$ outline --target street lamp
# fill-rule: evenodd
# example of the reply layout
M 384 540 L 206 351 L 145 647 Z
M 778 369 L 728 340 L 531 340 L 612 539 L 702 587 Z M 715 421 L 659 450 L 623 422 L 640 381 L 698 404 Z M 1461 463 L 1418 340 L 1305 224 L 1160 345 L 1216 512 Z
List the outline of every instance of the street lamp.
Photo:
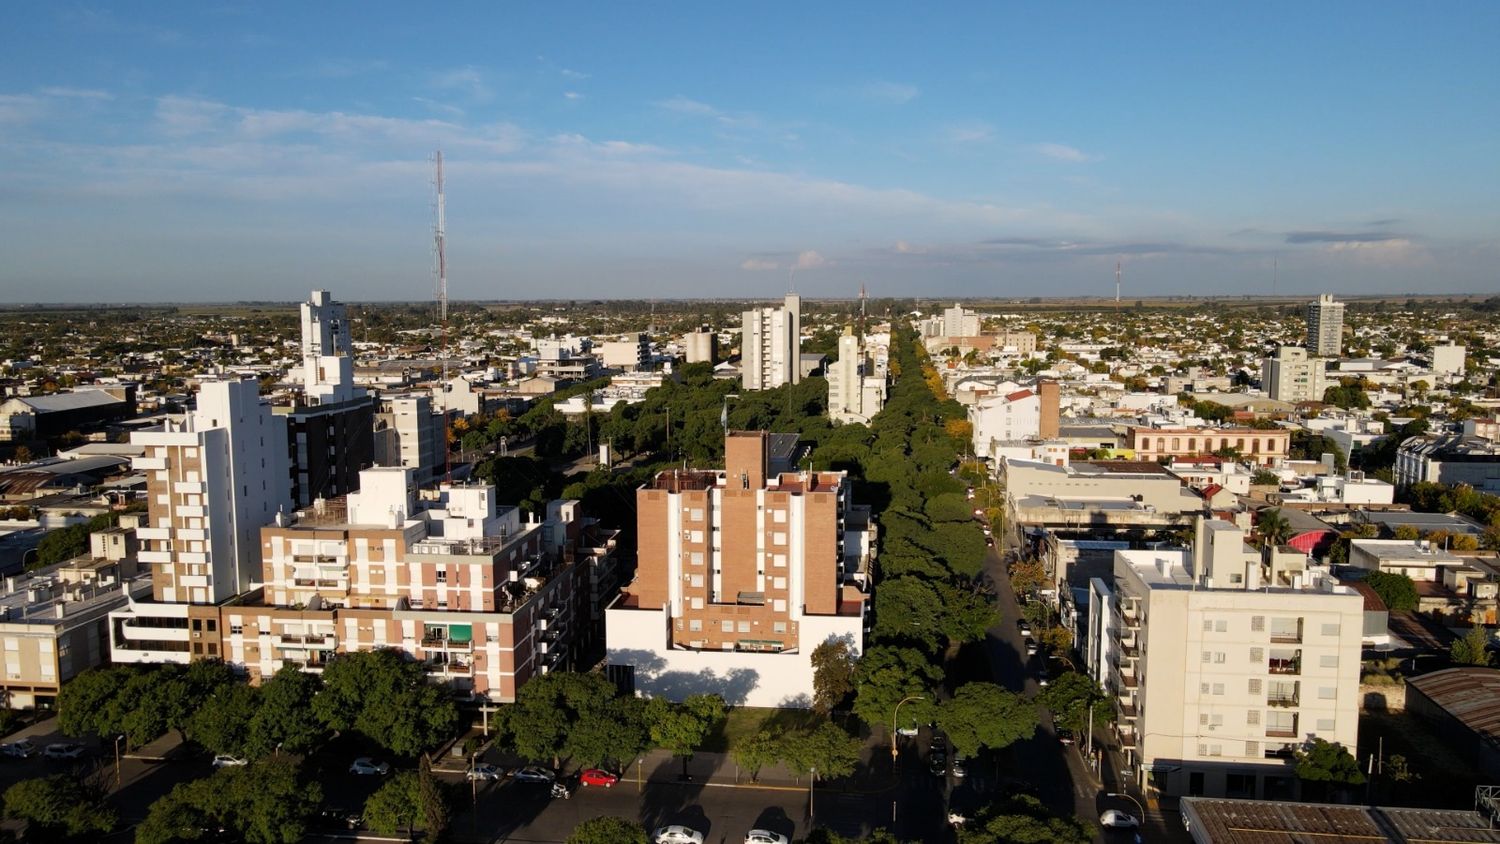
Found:
M 1112 798 L 1121 798 L 1130 800 L 1138 810 L 1140 823 L 1144 824 L 1146 814 L 1143 805 L 1135 797 L 1123 792 L 1107 792 L 1106 796 Z
M 121 784 L 122 779 L 121 766 L 121 755 L 120 746 L 122 741 L 126 739 L 126 734 L 120 734 L 115 737 L 114 744 L 116 783 L 117 789 Z
M 919 695 L 907 697 L 898 702 L 893 712 L 891 743 L 891 754 L 893 762 L 893 769 L 898 756 L 898 744 L 897 721 L 900 707 L 906 703 L 918 700 L 925 700 L 925 696 Z
M 809 826 L 812 826 L 815 818 L 814 805 L 814 789 L 816 778 L 816 767 L 810 767 L 809 794 Z

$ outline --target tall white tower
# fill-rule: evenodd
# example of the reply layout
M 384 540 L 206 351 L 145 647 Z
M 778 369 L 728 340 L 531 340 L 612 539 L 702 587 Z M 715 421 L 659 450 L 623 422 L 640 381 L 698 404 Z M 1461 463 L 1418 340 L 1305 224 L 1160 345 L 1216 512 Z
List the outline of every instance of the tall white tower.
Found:
M 315 405 L 339 403 L 363 396 L 365 391 L 354 388 L 352 346 L 346 306 L 334 300 L 328 290 L 313 290 L 308 301 L 301 304 L 301 349 L 303 361 L 303 385 L 308 402 Z
M 1341 352 L 1342 330 L 1345 304 L 1334 300 L 1332 294 L 1321 294 L 1318 299 L 1308 305 L 1306 346 L 1310 355 L 1322 357 L 1338 357 Z

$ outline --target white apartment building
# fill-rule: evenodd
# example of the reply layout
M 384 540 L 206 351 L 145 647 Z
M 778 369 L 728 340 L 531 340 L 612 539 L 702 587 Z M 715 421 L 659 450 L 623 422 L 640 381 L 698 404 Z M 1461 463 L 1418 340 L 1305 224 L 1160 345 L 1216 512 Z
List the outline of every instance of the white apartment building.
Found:
M 1462 345 L 1449 343 L 1435 346 L 1431 349 L 1432 361 L 1432 372 L 1442 375 L 1463 376 L 1465 370 L 1466 358 L 1466 348 Z
M 191 656 L 189 628 L 194 606 L 205 607 L 216 615 L 215 605 L 247 590 L 260 577 L 259 530 L 291 507 L 285 419 L 260 400 L 255 380 L 205 382 L 199 391 L 196 410 L 180 421 L 168 420 L 165 430 L 132 434 L 131 444 L 145 446 L 145 453 L 132 461 L 135 468 L 147 474 L 148 523 L 137 529 L 139 562 L 152 568 L 154 602 L 135 604 L 111 614 L 113 662 L 187 662 Z
M 446 432 L 444 415 L 434 412 L 431 396 L 422 394 L 400 394 L 381 397 L 375 416 L 374 447 L 374 463 L 379 466 L 408 468 L 414 470 L 418 483 L 427 483 L 437 478 L 443 467 Z
M 994 457 L 996 443 L 1010 443 L 1038 439 L 1055 439 L 1058 434 L 1060 411 L 1060 392 L 1057 382 L 1043 381 L 1032 387 L 980 399 L 967 409 L 972 428 L 972 444 L 975 455 L 983 460 Z
M 1349 565 L 1362 569 L 1405 575 L 1414 581 L 1423 582 L 1441 581 L 1441 570 L 1445 568 L 1457 568 L 1465 565 L 1465 560 L 1426 540 L 1401 540 L 1357 539 L 1350 542 Z
M 1265 359 L 1262 365 L 1262 386 L 1271 399 L 1289 402 L 1321 401 L 1328 384 L 1326 373 L 1326 360 L 1316 357 L 1310 357 L 1307 349 L 1294 346 L 1279 346 L 1274 355 Z
M 1193 795 L 1267 797 L 1290 796 L 1295 788 L 1292 753 L 1315 737 L 1355 748 L 1357 739 L 1363 598 L 1319 568 L 1306 567 L 1300 556 L 1294 567 L 1274 554 L 1266 565 L 1258 552 L 1245 544 L 1243 531 L 1226 521 L 1199 519 L 1192 551 L 1173 549 L 1116 551 L 1112 597 L 1091 603 L 1087 652 L 1108 669 L 1106 687 L 1117 703 L 1117 729 L 1130 776 L 1148 797 Z
M 346 306 L 333 300 L 328 290 L 313 290 L 308 301 L 300 304 L 301 328 L 302 379 L 307 402 L 314 405 L 335 404 L 365 397 L 365 390 L 354 387 L 352 346 Z
M 953 307 L 943 310 L 943 337 L 969 337 L 978 336 L 981 332 L 981 318 L 976 312 L 965 309 L 957 302 Z
M 771 389 L 787 384 L 798 384 L 801 379 L 801 343 L 800 296 L 790 292 L 785 298 L 783 307 L 754 309 L 742 312 L 741 372 L 743 388 L 747 390 Z
M 859 338 L 848 327 L 839 339 L 837 360 L 828 368 L 827 377 L 829 392 L 828 415 L 833 421 L 844 423 L 854 422 L 867 424 L 884 405 L 887 387 L 885 374 L 875 374 L 874 363 L 866 353 Z
M 717 347 L 717 335 L 705 326 L 699 330 L 685 334 L 683 338 L 683 346 L 686 363 L 715 363 Z
M 603 342 L 598 348 L 598 355 L 604 367 L 628 372 L 648 369 L 651 361 L 651 348 L 648 335 L 644 333 L 637 333 L 633 335 L 625 335 L 620 339 Z
M 1346 304 L 1334 301 L 1332 294 L 1321 294 L 1316 301 L 1309 303 L 1307 311 L 1307 323 L 1306 348 L 1309 354 L 1320 357 L 1338 357 L 1341 351 L 1344 311 Z

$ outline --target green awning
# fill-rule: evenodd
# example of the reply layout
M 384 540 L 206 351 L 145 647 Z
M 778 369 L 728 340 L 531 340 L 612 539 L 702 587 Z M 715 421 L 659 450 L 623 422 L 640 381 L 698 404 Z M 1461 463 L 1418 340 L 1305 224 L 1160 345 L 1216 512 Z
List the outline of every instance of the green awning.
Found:
M 448 638 L 449 642 L 462 643 L 468 643 L 472 641 L 472 624 L 454 624 L 449 627 Z

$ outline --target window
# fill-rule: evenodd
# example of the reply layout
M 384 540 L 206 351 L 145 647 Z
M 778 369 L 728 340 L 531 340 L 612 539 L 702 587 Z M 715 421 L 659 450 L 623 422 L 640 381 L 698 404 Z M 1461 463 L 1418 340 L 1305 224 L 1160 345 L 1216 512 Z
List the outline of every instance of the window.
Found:
M 1214 664 L 1224 664 L 1226 661 L 1226 652 L 1215 652 L 1214 657 Z
M 1336 687 L 1330 686 L 1319 686 L 1318 698 L 1324 700 L 1333 700 L 1337 698 L 1337 691 Z
M 775 554 L 773 557 L 773 565 L 777 567 L 785 567 L 787 564 L 787 556 L 784 554 Z
M 750 622 L 747 620 L 742 620 L 738 622 L 738 632 L 743 633 L 750 633 Z
M 773 545 L 787 545 L 787 534 L 781 531 L 773 532 Z
M 690 542 L 696 544 L 704 542 L 704 533 L 700 530 L 695 530 L 690 532 Z
M 783 634 L 787 632 L 787 622 L 781 621 L 773 622 L 773 632 L 776 633 Z
M 1254 632 L 1263 632 L 1265 629 L 1265 616 L 1253 616 L 1251 620 L 1251 630 Z
M 689 521 L 702 521 L 704 517 L 704 512 L 702 508 L 691 508 L 688 515 Z
M 693 574 L 690 579 L 690 584 L 692 588 L 703 588 L 704 584 L 704 576 L 700 574 Z
M 695 551 L 689 554 L 690 565 L 701 566 L 704 564 L 704 556 L 703 552 Z
M 1255 648 L 1251 648 L 1249 654 L 1250 661 L 1254 663 L 1261 663 L 1264 659 L 1264 649 L 1257 647 Z
M 1205 664 L 1212 662 L 1212 652 L 1208 651 L 1202 651 L 1201 654 L 1201 662 Z
M 1260 754 L 1260 743 L 1256 741 L 1248 741 L 1244 744 L 1246 745 L 1245 754 L 1248 757 L 1258 757 Z
M 1258 679 L 1250 679 L 1248 682 L 1248 693 L 1252 695 L 1260 695 L 1262 692 L 1262 680 Z
M 1260 721 L 1260 712 L 1257 710 L 1249 710 L 1246 715 L 1246 721 L 1247 725 L 1259 725 Z
M 232 623 L 230 626 L 229 631 L 231 635 L 243 635 L 243 625 Z
M 1225 685 L 1222 683 L 1213 683 L 1213 695 L 1221 696 L 1225 694 Z
M 787 588 L 787 581 L 785 577 L 774 577 L 772 583 L 774 589 L 781 590 Z
M 1321 633 L 1325 636 L 1336 636 L 1340 635 L 1340 624 L 1335 622 L 1336 623 L 1326 623 L 1321 625 Z
M 436 573 L 436 582 L 440 584 L 445 584 L 447 581 L 447 571 L 443 569 L 439 569 Z
M 1337 668 L 1339 665 L 1339 657 L 1335 654 L 1330 654 L 1328 655 L 1321 655 L 1319 662 L 1321 668 Z
M 1211 693 L 1211 689 L 1210 684 L 1206 683 L 1200 683 L 1200 694 L 1206 695 Z
M 703 598 L 699 597 L 692 597 L 690 605 L 693 610 L 699 610 L 703 609 L 704 603 Z
M 1216 714 L 1200 713 L 1200 725 L 1205 726 L 1222 726 L 1224 722 L 1223 714 Z
M 1328 733 L 1334 731 L 1336 727 L 1336 723 L 1335 719 L 1318 719 L 1316 722 L 1316 729 L 1320 732 Z
M 721 632 L 731 633 L 734 632 L 734 624 L 733 620 L 726 620 L 721 621 Z
M 702 632 L 702 619 L 691 619 L 689 622 L 689 630 L 693 632 Z
M 787 520 L 787 510 L 777 509 L 779 510 L 772 510 L 773 522 L 777 524 L 784 524 Z
M 773 599 L 773 611 L 780 613 L 786 611 L 786 599 Z
M 1211 619 L 1205 618 L 1203 622 L 1203 632 L 1212 632 L 1213 628 L 1213 622 Z
M 1215 632 L 1223 633 L 1227 631 L 1227 620 L 1223 619 L 1215 620 L 1214 627 Z

